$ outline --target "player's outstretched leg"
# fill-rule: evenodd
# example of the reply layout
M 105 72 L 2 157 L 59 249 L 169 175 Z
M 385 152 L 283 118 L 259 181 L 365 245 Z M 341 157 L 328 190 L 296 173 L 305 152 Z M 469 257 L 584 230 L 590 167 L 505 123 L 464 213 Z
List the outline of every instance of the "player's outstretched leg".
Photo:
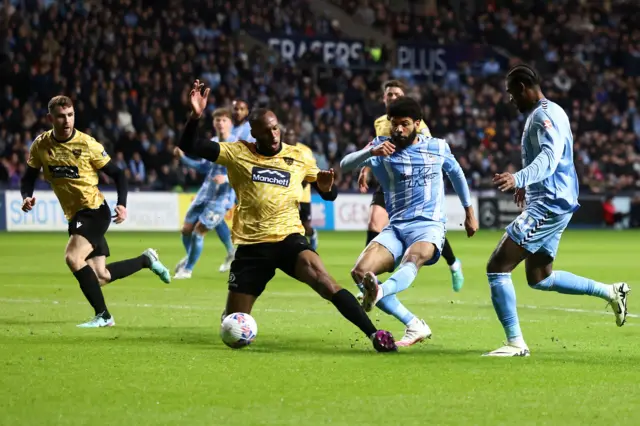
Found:
M 405 334 L 400 340 L 395 343 L 399 346 L 410 346 L 432 336 L 431 330 L 424 320 L 418 318 L 401 303 L 395 294 L 381 298 L 376 305 L 381 310 L 387 314 L 393 316 L 405 325 Z M 352 278 L 358 286 L 364 288 L 362 284 L 367 274 L 371 275 L 370 279 L 377 280 L 376 275 L 385 272 L 392 271 L 395 263 L 394 256 L 387 248 L 376 242 L 367 247 L 360 256 L 351 272 Z
M 143 269 L 149 269 L 160 278 L 163 282 L 167 284 L 171 282 L 171 276 L 169 271 L 160 260 L 157 253 L 154 249 L 148 248 L 140 256 L 115 262 L 105 265 L 105 256 L 98 256 L 87 259 L 87 263 L 92 267 L 99 279 L 101 287 L 117 280 L 125 278 L 138 272 Z
M 553 258 L 546 253 L 535 253 L 528 257 L 525 263 L 528 283 L 531 288 L 544 291 L 554 291 L 562 294 L 594 296 L 607 301 L 613 310 L 617 326 L 625 325 L 627 314 L 627 300 L 630 289 L 627 283 L 605 284 L 564 271 L 553 271 Z
M 458 292 L 462 289 L 464 282 L 464 276 L 462 270 L 461 263 L 454 254 L 449 241 L 446 237 L 442 251 L 442 256 L 446 261 L 448 265 L 451 272 L 452 283 L 453 291 Z
M 77 280 L 84 295 L 87 300 L 94 309 L 94 318 L 88 322 L 78 325 L 78 327 L 87 328 L 107 327 L 115 325 L 114 319 L 108 311 L 100 285 L 98 277 L 92 268 L 85 260 L 95 249 L 92 245 L 83 235 L 71 235 L 65 251 L 65 260 L 69 268 Z
M 225 248 L 227 254 L 223 263 L 220 265 L 219 270 L 221 273 L 229 271 L 235 256 L 235 248 L 232 242 L 231 233 L 228 226 L 223 219 L 219 224 L 216 225 L 215 230 L 220 240 L 223 244 Z
M 320 296 L 331 302 L 344 317 L 355 325 L 372 340 L 374 348 L 380 352 L 387 352 L 397 350 L 392 334 L 383 330 L 377 330 L 356 299 L 349 291 L 340 287 L 328 273 L 317 253 L 310 250 L 304 250 L 298 254 L 293 273 L 296 278 L 312 287 Z

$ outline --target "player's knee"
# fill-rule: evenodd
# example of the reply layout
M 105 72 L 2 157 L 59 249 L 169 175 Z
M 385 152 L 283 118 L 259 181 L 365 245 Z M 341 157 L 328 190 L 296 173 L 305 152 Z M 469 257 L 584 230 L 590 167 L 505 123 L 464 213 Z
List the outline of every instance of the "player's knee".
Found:
M 501 262 L 494 256 L 492 256 L 487 263 L 486 268 L 486 273 L 506 273 L 511 272 L 508 267 Z
M 65 262 L 71 271 L 73 272 L 77 271 L 83 267 L 85 263 L 85 259 L 80 256 L 76 253 L 70 252 L 65 252 Z
M 181 231 L 184 236 L 192 235 L 190 234 L 192 233 L 194 228 L 193 224 L 191 224 L 185 223 L 185 225 L 184 223 Z
M 208 230 L 202 223 L 198 222 L 198 223 L 195 228 L 194 231 L 200 235 L 203 236 L 207 234 Z
M 102 269 L 100 269 L 92 268 L 98 279 L 100 286 L 103 286 L 109 283 L 111 279 L 111 275 L 110 274 L 106 268 Z

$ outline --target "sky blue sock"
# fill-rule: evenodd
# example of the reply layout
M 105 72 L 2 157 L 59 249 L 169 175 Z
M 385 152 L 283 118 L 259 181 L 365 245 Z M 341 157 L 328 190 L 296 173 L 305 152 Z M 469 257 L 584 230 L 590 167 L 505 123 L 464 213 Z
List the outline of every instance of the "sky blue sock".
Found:
M 228 253 L 232 253 L 234 248 L 231 237 L 231 233 L 228 226 L 223 219 L 215 228 L 215 230 L 220 240 L 223 244 Z
M 185 249 L 185 253 L 186 253 L 188 257 L 189 251 L 191 246 L 192 234 L 186 234 L 188 235 L 182 234 L 182 242 Z
M 488 278 L 491 291 L 492 302 L 497 315 L 505 331 L 506 336 L 509 342 L 522 339 L 522 334 L 519 323 L 516 304 L 516 298 L 515 289 L 512 282 L 510 273 L 487 273 Z
M 383 297 L 401 292 L 408 288 L 417 276 L 418 268 L 414 263 L 410 262 L 402 263 L 399 268 L 381 285 Z
M 316 230 L 314 229 L 313 228 L 313 232 L 309 239 L 311 248 L 315 251 L 317 250 L 318 246 L 318 235 Z
M 609 301 L 611 300 L 610 290 L 610 286 L 599 282 L 564 271 L 555 271 L 550 276 L 533 286 L 534 289 L 546 291 L 553 291 L 564 294 L 579 295 L 588 295 L 597 297 Z
M 192 271 L 200 257 L 203 249 L 204 241 L 204 236 L 193 231 L 192 236 L 192 241 L 188 256 L 187 262 L 184 268 L 189 271 Z
M 416 316 L 411 312 L 400 302 L 395 294 L 393 294 L 382 298 L 376 305 L 378 308 L 387 314 L 393 316 L 403 323 L 404 325 L 408 325 Z

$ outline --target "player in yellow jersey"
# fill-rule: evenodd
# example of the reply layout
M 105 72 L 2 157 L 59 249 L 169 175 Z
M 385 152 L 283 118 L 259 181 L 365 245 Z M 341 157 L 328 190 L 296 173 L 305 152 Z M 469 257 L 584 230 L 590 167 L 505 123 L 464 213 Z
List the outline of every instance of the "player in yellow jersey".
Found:
M 144 268 L 149 268 L 165 282 L 170 282 L 169 271 L 164 267 L 153 249 L 146 249 L 141 256 L 105 265 L 105 260 L 110 254 L 105 235 L 111 221 L 111 211 L 97 185 L 99 181 L 98 170 L 113 178 L 117 189 L 117 203 L 115 210 L 114 223 L 119 224 L 126 220 L 127 182 L 123 172 L 113 163 L 101 144 L 92 137 L 74 129 L 75 116 L 71 98 L 56 95 L 48 104 L 48 118 L 52 125 L 52 129 L 38 136 L 32 144 L 25 174 L 20 185 L 23 201 L 22 210 L 28 213 L 34 206 L 37 200 L 33 195 L 36 180 L 42 170 L 58 199 L 68 221 L 69 238 L 65 252 L 65 261 L 77 280 L 84 295 L 94 309 L 95 315 L 93 319 L 77 326 L 87 328 L 111 326 L 115 325 L 114 319 L 107 309 L 101 286 L 135 273 Z
M 389 222 L 389 218 L 385 206 L 384 193 L 379 185 L 372 199 L 369 215 L 367 238 L 367 245 L 376 237 Z M 442 256 L 446 261 L 450 269 L 452 280 L 452 286 L 455 292 L 460 291 L 464 283 L 464 278 L 461 267 L 461 263 L 454 254 L 448 239 L 446 239 L 442 250 Z M 390 80 L 383 84 L 383 102 L 386 107 L 394 100 L 405 95 L 406 86 L 400 81 L 396 80 Z M 377 136 L 391 136 L 390 132 L 391 124 L 386 114 L 375 120 L 374 125 Z M 370 175 L 370 171 L 368 167 L 364 167 L 360 173 L 358 181 L 361 193 L 368 192 L 368 186 L 367 182 Z M 418 131 L 426 136 L 432 136 L 428 127 L 422 119 Z
M 317 250 L 318 244 L 318 235 L 316 230 L 311 225 L 311 185 L 306 181 L 302 182 L 303 190 L 299 205 L 300 219 L 305 230 L 305 235 L 309 240 L 311 247 L 314 251 Z M 285 135 L 283 140 L 286 144 L 299 147 L 310 158 L 314 158 L 313 153 L 308 146 L 298 142 L 296 133 L 291 127 L 285 131 Z
M 278 120 L 274 113 L 263 108 L 253 111 L 250 119 L 251 133 L 257 142 L 251 143 L 242 140 L 223 144 L 207 141 L 196 141 L 198 121 L 206 107 L 209 91 L 196 79 L 190 93 L 191 115 L 178 144 L 183 151 L 226 166 L 230 183 L 236 192 L 237 204 L 234 212 L 232 233 L 234 241 L 238 246 L 229 277 L 226 313 L 250 313 L 254 304 L 278 269 L 298 280 L 307 284 L 322 297 L 331 302 L 342 315 L 354 324 L 371 339 L 376 350 L 384 352 L 397 350 L 391 333 L 376 328 L 353 295 L 339 286 L 326 270 L 318 254 L 312 250 L 303 234 L 304 230 L 299 217 L 298 205 L 301 195 L 303 181 L 311 182 L 325 200 L 334 200 L 337 195 L 333 170 L 320 171 L 308 153 L 295 146 L 283 145 Z

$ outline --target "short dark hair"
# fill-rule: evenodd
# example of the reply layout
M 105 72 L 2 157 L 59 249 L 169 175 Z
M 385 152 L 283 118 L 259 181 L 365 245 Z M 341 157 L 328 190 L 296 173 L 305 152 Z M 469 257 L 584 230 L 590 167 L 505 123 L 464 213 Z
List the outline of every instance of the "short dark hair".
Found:
M 387 115 L 389 118 L 396 117 L 409 117 L 414 120 L 422 120 L 422 110 L 420 105 L 415 99 L 405 96 L 403 96 L 396 99 L 388 105 L 387 110 Z
M 530 88 L 539 86 L 540 82 L 537 72 L 531 67 L 525 64 L 518 64 L 510 69 L 510 70 L 507 74 L 507 79 L 513 82 L 522 84 L 526 87 Z
M 64 108 L 69 107 L 73 107 L 73 103 L 71 99 L 66 96 L 60 95 L 52 98 L 51 99 L 48 104 L 48 112 L 50 113 L 57 107 L 62 107 Z
M 383 92 L 385 91 L 389 88 L 393 88 L 393 87 L 401 89 L 404 92 L 406 92 L 406 86 L 402 81 L 398 80 L 389 80 L 384 83 L 383 82 L 382 88 Z
M 235 98 L 232 103 L 236 103 L 239 102 L 244 103 L 247 107 L 248 110 L 249 108 L 249 102 L 244 99 L 240 98 Z
M 249 116 L 249 122 L 251 127 L 253 128 L 257 123 L 259 121 L 268 113 L 272 111 L 266 108 L 258 108 L 254 110 L 253 110 Z

